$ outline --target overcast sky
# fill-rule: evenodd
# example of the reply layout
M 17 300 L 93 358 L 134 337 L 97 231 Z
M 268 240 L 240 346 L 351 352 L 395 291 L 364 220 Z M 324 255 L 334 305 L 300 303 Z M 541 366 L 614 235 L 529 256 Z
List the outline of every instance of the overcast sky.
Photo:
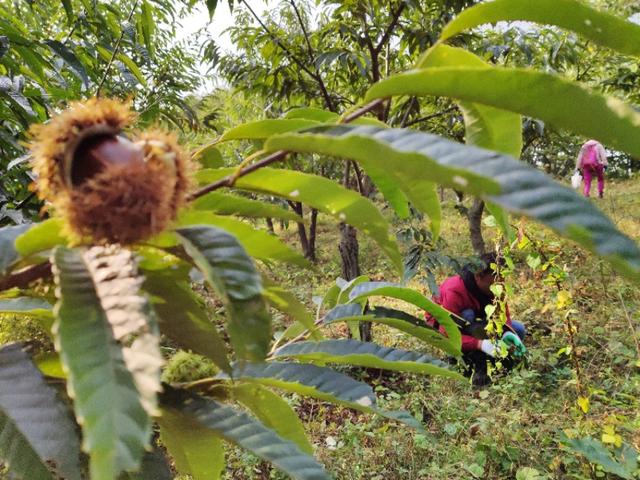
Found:
M 229 36 L 224 30 L 233 25 L 233 18 L 226 0 L 219 0 L 213 19 L 210 21 L 208 12 L 204 1 L 198 2 L 195 9 L 191 15 L 181 21 L 181 28 L 178 29 L 178 40 L 184 40 L 198 31 L 203 28 L 215 38 L 218 46 L 225 51 L 233 51 L 235 50 Z M 206 73 L 207 65 L 202 65 L 200 69 L 203 75 L 204 83 L 197 92 L 201 94 L 210 92 L 215 85 L 220 83 L 217 79 L 212 77 L 213 73 Z M 265 0 L 246 0 L 258 15 L 262 14 L 268 9 Z
M 233 50 L 233 46 L 227 33 L 223 33 L 227 28 L 233 25 L 233 18 L 228 6 L 228 2 L 224 0 L 219 0 L 213 19 L 209 22 L 209 15 L 204 2 L 198 2 L 196 9 L 190 16 L 182 20 L 182 28 L 179 33 L 178 40 L 183 39 L 194 33 L 203 27 L 207 27 L 207 31 L 217 38 L 218 45 L 224 50 Z M 247 0 L 247 2 L 256 13 L 260 16 L 268 8 L 264 0 Z

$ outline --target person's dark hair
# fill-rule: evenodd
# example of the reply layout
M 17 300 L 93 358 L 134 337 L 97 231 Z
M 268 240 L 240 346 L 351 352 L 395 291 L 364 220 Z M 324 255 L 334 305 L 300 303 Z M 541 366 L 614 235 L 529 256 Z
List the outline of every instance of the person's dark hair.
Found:
M 496 255 L 496 252 L 487 252 L 474 259 L 474 261 L 469 264 L 467 268 L 474 274 L 485 274 L 493 272 L 492 264 L 498 265 L 498 267 L 503 267 L 505 263 L 504 257 Z

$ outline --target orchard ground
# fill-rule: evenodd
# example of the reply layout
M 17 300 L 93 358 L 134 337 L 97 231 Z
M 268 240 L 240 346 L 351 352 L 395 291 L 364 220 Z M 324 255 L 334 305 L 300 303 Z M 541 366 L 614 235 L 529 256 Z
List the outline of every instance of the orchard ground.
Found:
M 506 280 L 514 288 L 509 300 L 512 316 L 528 325 L 529 366 L 479 391 L 467 384 L 442 378 L 350 368 L 348 373 L 372 385 L 383 408 L 391 410 L 406 409 L 422 422 L 426 432 L 420 433 L 382 418 L 295 396 L 287 397 L 303 419 L 318 458 L 339 480 L 428 479 L 570 479 L 617 478 L 561 444 L 561 437 L 591 437 L 604 441 L 608 449 L 625 442 L 640 452 L 640 293 L 632 284 L 616 274 L 603 261 L 531 222 L 517 223 L 537 246 L 511 252 L 517 268 Z M 318 262 L 314 271 L 272 265 L 268 273 L 290 289 L 314 312 L 313 296 L 322 296 L 340 274 L 337 224 L 321 215 L 318 230 Z M 634 180 L 608 183 L 604 200 L 592 199 L 633 239 L 640 242 L 640 183 Z M 446 192 L 443 207 L 443 239 L 447 243 L 444 253 L 455 256 L 471 254 L 466 219 L 455 210 L 453 192 Z M 226 478 L 233 479 L 285 478 L 267 464 L 241 450 L 228 447 Z M 372 280 L 399 281 L 373 242 L 359 234 L 361 269 Z M 173 380 L 192 380 L 215 373 L 206 361 L 183 353 L 175 356 L 165 374 Z M 37 337 L 47 350 L 51 346 L 36 325 L 16 324 L 10 316 L 0 318 L 0 343 Z M 373 330 L 375 343 L 426 352 L 445 357 L 406 335 L 377 324 Z M 565 319 L 568 315 L 576 326 L 575 344 L 583 392 L 590 404 L 578 406 L 578 385 Z M 295 224 L 285 229 L 276 227 L 276 234 L 298 249 Z M 326 331 L 327 335 L 343 339 L 348 331 L 339 324 Z M 496 228 L 484 226 L 485 239 L 489 247 L 498 235 Z M 388 305 L 419 315 L 417 310 L 400 302 Z M 291 320 L 276 316 L 276 330 L 282 330 Z M 416 278 L 409 285 L 430 295 L 426 287 Z M 404 225 L 385 209 L 395 229 Z M 565 273 L 554 278 L 548 275 L 555 268 Z M 452 272 L 439 271 L 439 281 Z M 534 258 L 541 252 L 540 265 Z M 543 271 L 546 262 L 552 266 Z
M 571 437 L 590 436 L 613 443 L 623 441 L 640 451 L 640 356 L 639 347 L 640 293 L 632 284 L 613 272 L 605 262 L 537 225 L 525 221 L 523 230 L 535 241 L 544 257 L 567 274 L 558 284 L 543 270 L 544 260 L 534 271 L 525 260 L 535 251 L 529 247 L 512 252 L 517 268 L 508 280 L 514 290 L 509 300 L 512 316 L 528 325 L 529 367 L 500 380 L 485 390 L 473 390 L 469 384 L 433 377 L 373 371 L 349 372 L 372 384 L 384 409 L 406 409 L 423 422 L 427 433 L 418 433 L 400 425 L 321 402 L 290 398 L 305 422 L 319 458 L 338 479 L 505 479 L 616 478 L 560 444 L 561 434 Z M 340 273 L 337 226 L 323 219 L 318 232 L 319 258 L 315 272 L 274 267 L 271 271 L 315 311 L 311 298 L 323 294 Z M 640 241 L 640 183 L 634 180 L 608 183 L 604 200 L 593 199 L 633 240 Z M 446 192 L 443 216 L 443 238 L 447 243 L 446 254 L 470 255 L 467 221 L 455 210 L 453 192 Z M 367 238 L 359 234 L 362 271 L 374 280 L 396 281 L 385 258 Z M 245 454 L 231 460 L 229 478 L 279 478 L 276 472 Z M 374 341 L 384 345 L 426 351 L 418 340 L 378 324 L 373 329 Z M 577 328 L 575 342 L 584 391 L 589 393 L 588 413 L 578 405 L 577 381 L 564 317 L 569 314 Z M 278 234 L 294 246 L 298 239 L 292 225 Z M 498 231 L 484 226 L 485 240 L 490 247 Z M 347 328 L 335 327 L 329 334 L 344 338 Z M 429 295 L 428 289 L 415 279 L 409 285 Z M 418 311 L 400 302 L 392 306 L 420 315 Z M 441 271 L 440 280 L 450 273 Z

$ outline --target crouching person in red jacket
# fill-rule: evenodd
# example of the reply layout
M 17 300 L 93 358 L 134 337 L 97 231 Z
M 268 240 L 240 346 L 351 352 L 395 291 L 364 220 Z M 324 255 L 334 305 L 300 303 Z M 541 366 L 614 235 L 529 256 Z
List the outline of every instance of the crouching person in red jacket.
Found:
M 441 284 L 439 294 L 434 297 L 434 301 L 453 313 L 452 317 L 461 330 L 463 359 L 467 367 L 466 374 L 473 375 L 472 382 L 474 386 L 486 385 L 491 381 L 487 373 L 487 362 L 494 363 L 498 358 L 504 367 L 510 369 L 522 359 L 526 351 L 522 341 L 527 333 L 523 324 L 512 320 L 507 306 L 505 310 L 506 320 L 500 340 L 490 339 L 485 329 L 488 323 L 485 307 L 494 303 L 495 298 L 490 288 L 498 279 L 492 265 L 496 265 L 497 261 L 495 253 L 488 253 L 481 256 L 481 266 L 476 269 L 465 267 L 461 274 L 449 278 Z M 439 327 L 434 318 L 426 314 L 427 323 L 435 327 Z M 505 358 L 502 352 L 509 352 Z M 440 326 L 440 330 L 443 334 L 445 330 Z

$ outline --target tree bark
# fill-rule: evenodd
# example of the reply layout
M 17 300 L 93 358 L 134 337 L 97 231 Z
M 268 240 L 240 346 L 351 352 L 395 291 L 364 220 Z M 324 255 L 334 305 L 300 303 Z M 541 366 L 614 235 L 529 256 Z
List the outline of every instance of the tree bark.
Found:
M 344 223 L 340 223 L 339 227 L 341 234 L 341 238 L 339 247 L 342 263 L 342 275 L 345 280 L 349 281 L 361 275 L 359 263 L 359 247 L 357 239 L 357 232 L 355 228 Z
M 297 227 L 299 239 L 304 256 L 308 258 L 307 256 L 309 251 L 309 243 L 305 226 L 303 223 L 296 222 Z M 288 201 L 289 206 L 291 207 L 293 211 L 301 217 L 304 215 L 302 204 L 300 202 L 296 202 Z
M 484 203 L 481 199 L 475 198 L 471 207 L 467 212 L 467 216 L 469 224 L 471 244 L 475 253 L 479 255 L 485 252 L 485 243 L 482 234 L 482 226 L 481 224 L 484 207 Z
M 318 213 L 317 209 L 311 209 L 311 222 L 308 235 L 305 225 L 302 223 L 297 223 L 298 234 L 304 257 L 314 262 L 316 261 L 316 239 L 317 217 Z M 292 210 L 302 218 L 304 214 L 302 203 L 297 202 L 287 201 Z
M 266 217 L 266 221 L 267 227 L 270 233 L 275 235 L 275 231 L 273 222 L 272 218 L 268 217 Z
M 314 262 L 317 260 L 316 253 L 316 241 L 317 223 L 318 209 L 311 209 L 311 221 L 309 229 L 309 239 L 308 243 L 309 249 L 309 254 L 308 259 Z

